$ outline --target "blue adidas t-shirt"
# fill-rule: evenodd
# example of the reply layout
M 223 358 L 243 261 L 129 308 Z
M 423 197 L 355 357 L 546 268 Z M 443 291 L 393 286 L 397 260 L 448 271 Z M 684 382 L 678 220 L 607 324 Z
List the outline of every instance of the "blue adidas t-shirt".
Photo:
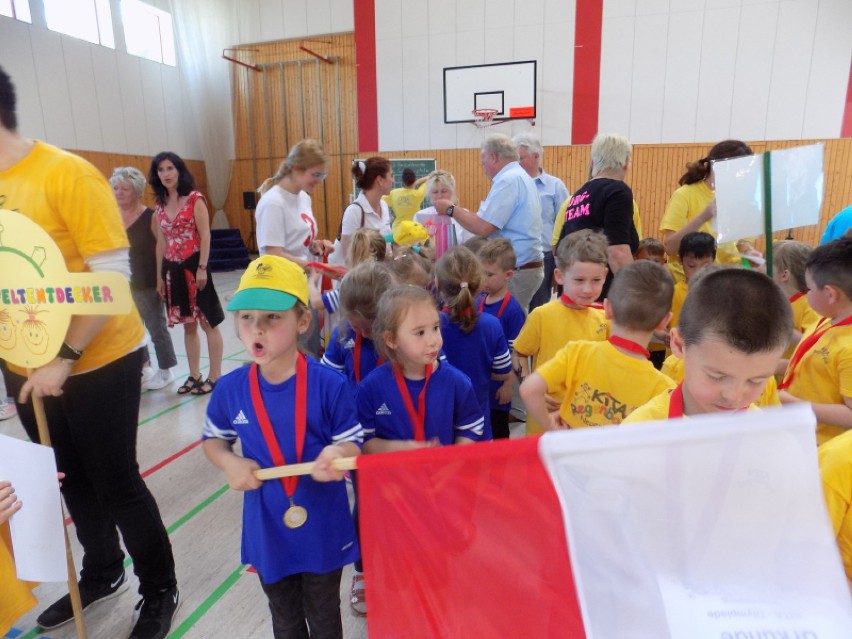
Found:
M 354 389 L 357 385 L 354 367 L 354 354 L 356 342 L 356 333 L 348 323 L 345 338 L 341 341 L 340 337 L 339 326 L 334 328 L 330 337 L 328 346 L 322 358 L 322 363 L 344 374 Z M 360 378 L 362 382 L 370 372 L 376 368 L 379 360 L 379 355 L 372 340 L 362 337 L 361 346 Z
M 482 312 L 493 316 L 499 320 L 509 347 L 509 352 L 513 352 L 514 340 L 520 332 L 526 320 L 526 315 L 521 306 L 512 295 L 502 313 L 497 316 L 503 303 L 502 299 L 490 304 L 482 302 L 487 298 L 486 293 L 482 293 L 476 303 L 482 307 Z M 511 401 L 504 404 L 497 404 L 496 395 L 502 383 L 491 379 L 490 386 L 490 408 L 506 412 L 511 409 Z
M 451 322 L 447 313 L 441 312 L 441 327 L 443 339 L 443 348 L 449 363 L 456 367 L 469 377 L 486 421 L 486 433 L 491 439 L 490 404 L 491 373 L 502 374 L 511 372 L 511 357 L 500 322 L 494 317 L 484 313 L 480 315 L 474 328 L 470 333 L 464 333 L 459 324 Z
M 306 508 L 308 515 L 305 525 L 294 529 L 286 528 L 282 518 L 290 504 L 280 480 L 266 480 L 260 489 L 244 492 L 241 562 L 254 565 L 265 584 L 272 584 L 289 575 L 306 572 L 321 574 L 335 570 L 358 559 L 359 552 L 344 482 L 317 482 L 308 475 L 300 477 L 294 496 L 294 504 Z M 352 391 L 342 375 L 308 358 L 307 377 L 308 400 L 306 435 L 302 461 L 313 461 L 325 446 L 333 443 L 352 442 L 360 446 L 363 442 L 363 430 L 357 419 Z M 275 465 L 260 428 L 251 399 L 249 373 L 252 368 L 245 366 L 223 376 L 218 382 L 209 402 L 202 439 L 218 438 L 231 442 L 240 439 L 243 457 L 255 460 L 262 469 Z M 264 404 L 285 459 L 289 463 L 295 463 L 295 437 L 294 428 L 296 381 L 294 376 L 280 384 L 270 384 L 260 375 L 260 386 Z
M 430 377 L 426 392 L 426 406 L 424 430 L 426 439 L 438 438 L 443 445 L 453 444 L 457 435 L 476 441 L 490 438 L 484 434 L 484 416 L 469 379 L 457 369 L 444 361 L 439 361 L 439 366 Z M 358 417 L 363 427 L 365 440 L 375 437 L 391 440 L 414 440 L 414 428 L 394 376 L 392 364 L 388 362 L 380 366 L 367 376 L 358 387 L 357 396 Z M 416 411 L 419 395 L 426 380 L 404 380 Z

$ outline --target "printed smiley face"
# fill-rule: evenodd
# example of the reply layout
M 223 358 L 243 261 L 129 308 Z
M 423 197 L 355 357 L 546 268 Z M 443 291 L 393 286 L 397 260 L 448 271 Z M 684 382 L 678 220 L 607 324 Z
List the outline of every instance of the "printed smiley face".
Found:
M 37 314 L 47 311 L 38 311 L 36 307 L 27 307 L 19 312 L 27 313 L 27 318 L 19 325 L 19 331 L 22 339 L 29 351 L 36 355 L 43 355 L 47 350 L 49 339 L 49 334 L 47 324 L 41 320 L 37 318 Z
M 12 350 L 15 346 L 17 339 L 14 323 L 11 316 L 5 308 L 0 310 L 0 349 L 7 350 Z

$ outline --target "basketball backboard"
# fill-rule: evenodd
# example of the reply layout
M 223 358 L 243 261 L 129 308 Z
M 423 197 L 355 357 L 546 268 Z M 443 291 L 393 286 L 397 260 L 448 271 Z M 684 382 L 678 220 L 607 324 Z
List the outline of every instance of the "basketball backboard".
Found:
M 536 79 L 537 61 L 527 61 L 453 67 L 444 68 L 444 123 L 470 123 L 475 121 L 473 110 L 494 109 L 498 113 L 493 117 L 494 122 L 518 119 L 534 120 L 536 116 Z

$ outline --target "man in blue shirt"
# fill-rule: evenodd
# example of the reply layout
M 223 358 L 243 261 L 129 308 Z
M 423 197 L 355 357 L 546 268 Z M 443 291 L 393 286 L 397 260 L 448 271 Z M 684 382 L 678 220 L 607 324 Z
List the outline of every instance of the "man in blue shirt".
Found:
M 544 257 L 544 279 L 540 287 L 533 296 L 528 309 L 530 313 L 534 308 L 550 301 L 554 263 L 551 243 L 556 217 L 561 206 L 570 195 L 564 183 L 558 178 L 544 172 L 540 165 L 544 152 L 539 138 L 529 134 L 515 135 L 514 142 L 519 152 L 519 164 L 533 180 L 537 188 L 541 206 L 542 233 L 541 240 Z
M 432 203 L 439 214 L 451 216 L 470 232 L 491 239 L 503 237 L 512 243 L 517 258 L 515 274 L 509 285 L 509 290 L 525 310 L 544 279 L 543 253 L 541 243 L 542 226 L 540 201 L 535 183 L 520 165 L 518 152 L 511 138 L 503 134 L 491 134 L 481 144 L 481 163 L 485 173 L 492 181 L 492 186 L 479 211 L 475 212 L 453 204 L 450 200 L 437 200 Z

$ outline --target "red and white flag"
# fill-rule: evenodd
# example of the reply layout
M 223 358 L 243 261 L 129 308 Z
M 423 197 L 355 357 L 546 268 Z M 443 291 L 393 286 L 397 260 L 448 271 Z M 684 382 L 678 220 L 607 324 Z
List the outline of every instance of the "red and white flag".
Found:
M 383 638 L 546 637 L 601 639 L 753 639 L 757 638 L 846 639 L 852 636 L 852 603 L 824 504 L 817 468 L 813 415 L 807 406 L 723 416 L 552 433 L 542 437 L 359 458 L 359 508 L 370 636 Z

